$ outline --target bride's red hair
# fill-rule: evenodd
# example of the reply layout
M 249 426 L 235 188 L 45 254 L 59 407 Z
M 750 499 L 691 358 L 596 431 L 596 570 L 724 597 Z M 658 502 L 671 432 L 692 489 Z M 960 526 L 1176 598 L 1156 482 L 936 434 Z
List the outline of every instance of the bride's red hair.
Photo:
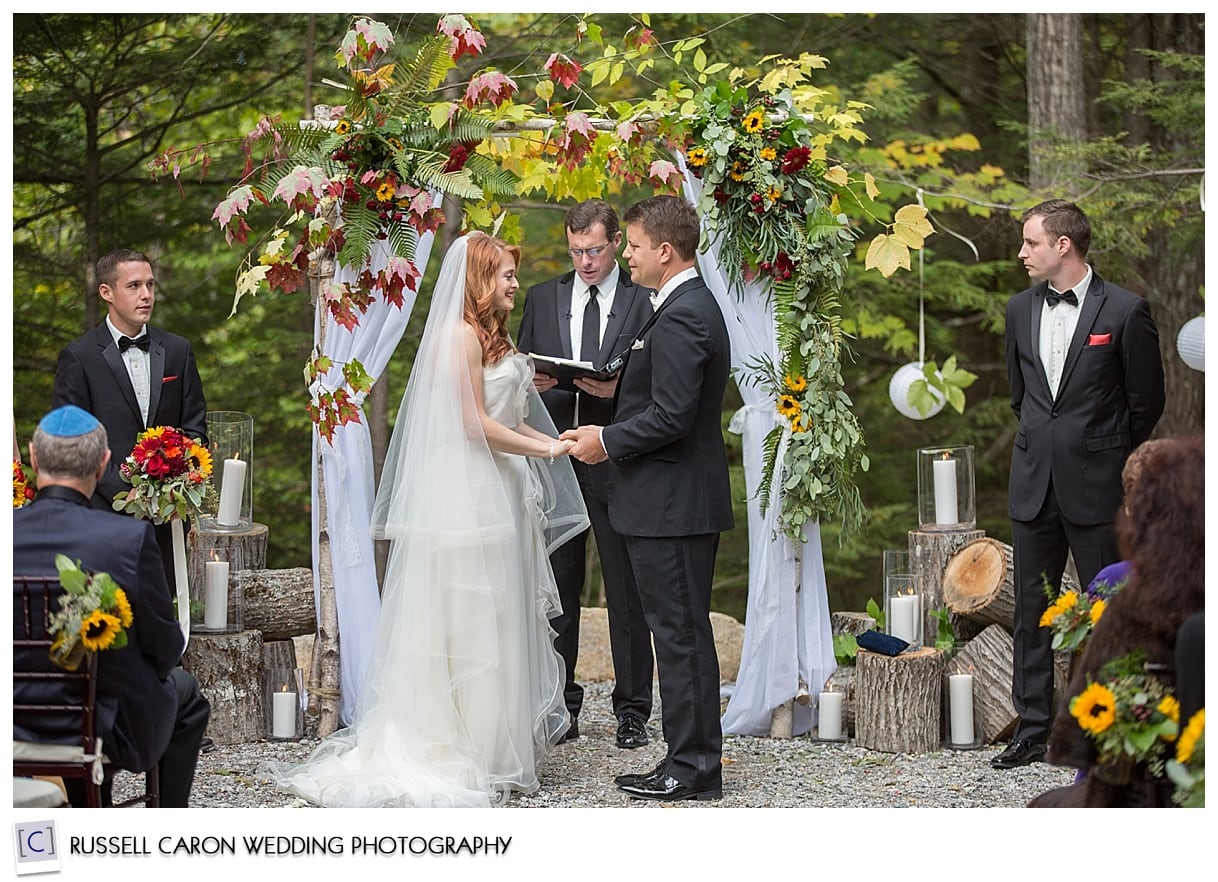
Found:
M 514 348 L 511 344 L 507 328 L 508 313 L 493 306 L 500 262 L 505 253 L 511 255 L 518 270 L 520 263 L 521 249 L 484 233 L 474 232 L 468 237 L 464 318 L 475 329 L 482 347 L 484 365 L 497 361 Z

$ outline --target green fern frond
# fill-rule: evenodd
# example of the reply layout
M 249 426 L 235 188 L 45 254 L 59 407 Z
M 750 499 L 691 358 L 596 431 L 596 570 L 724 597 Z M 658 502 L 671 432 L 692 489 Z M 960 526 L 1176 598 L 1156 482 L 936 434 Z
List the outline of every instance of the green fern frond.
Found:
M 402 111 L 412 105 L 419 105 L 424 96 L 429 96 L 438 87 L 454 64 L 451 58 L 451 41 L 447 36 L 436 35 L 427 38 L 421 43 L 413 56 L 398 62 L 393 74 L 393 86 L 380 96 L 390 117 L 405 115 Z
M 405 223 L 394 223 L 387 226 L 387 241 L 394 254 L 398 256 L 413 262 L 418 239 L 417 231 Z
M 766 437 L 763 442 L 763 472 L 758 492 L 760 507 L 763 513 L 768 509 L 770 501 L 770 489 L 773 482 L 774 471 L 777 466 L 777 455 L 783 429 L 776 426 Z
M 509 170 L 503 168 L 491 158 L 475 153 L 469 157 L 466 167 L 486 195 L 490 197 L 512 197 L 518 194 L 519 178 Z
M 381 232 L 382 226 L 379 214 L 361 204 L 352 204 L 345 207 L 343 228 L 344 244 L 337 257 L 339 263 L 353 265 L 360 263 Z
M 441 157 L 435 160 L 425 160 L 420 162 L 414 171 L 418 185 L 423 188 L 434 187 L 449 195 L 476 201 L 483 198 L 483 191 L 472 179 L 468 170 L 463 168 L 460 172 L 444 172 L 443 168 L 447 161 L 447 157 Z

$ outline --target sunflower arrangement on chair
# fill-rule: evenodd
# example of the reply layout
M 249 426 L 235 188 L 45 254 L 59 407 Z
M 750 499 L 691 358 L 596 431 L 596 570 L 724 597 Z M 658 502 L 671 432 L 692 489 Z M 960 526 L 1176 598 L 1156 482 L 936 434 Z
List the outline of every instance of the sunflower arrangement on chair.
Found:
M 127 645 L 127 631 L 133 623 L 133 613 L 125 592 L 106 572 L 89 573 L 82 569 L 79 560 L 75 561 L 59 553 L 55 561 L 64 594 L 60 597 L 58 609 L 49 615 L 48 624 L 53 641 L 48 654 L 54 663 L 68 670 L 77 670 L 89 653 L 111 649 L 121 649 Z

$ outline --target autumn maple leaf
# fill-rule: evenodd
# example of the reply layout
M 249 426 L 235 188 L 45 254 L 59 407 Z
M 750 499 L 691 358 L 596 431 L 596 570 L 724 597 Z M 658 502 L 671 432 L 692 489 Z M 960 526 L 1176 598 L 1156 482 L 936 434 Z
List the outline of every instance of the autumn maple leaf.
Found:
M 567 88 L 571 88 L 577 82 L 583 67 L 577 62 L 570 59 L 565 55 L 558 53 L 553 53 L 546 62 L 543 68 L 549 72 L 551 80 Z
M 500 72 L 491 70 L 480 74 L 471 79 L 462 102 L 467 108 L 471 108 L 480 101 L 488 101 L 493 107 L 498 107 L 510 99 L 518 90 L 517 84 L 508 76 Z
M 487 46 L 482 35 L 462 14 L 446 14 L 439 21 L 437 25 L 437 31 L 453 39 L 451 57 L 454 62 L 458 60 L 465 54 L 476 56 Z

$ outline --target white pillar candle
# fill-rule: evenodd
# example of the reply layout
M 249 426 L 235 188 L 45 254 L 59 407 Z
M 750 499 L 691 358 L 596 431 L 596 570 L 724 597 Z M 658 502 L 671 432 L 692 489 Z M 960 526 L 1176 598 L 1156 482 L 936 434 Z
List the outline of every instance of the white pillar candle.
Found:
M 933 477 L 935 500 L 935 520 L 938 525 L 952 525 L 958 523 L 956 476 L 956 461 L 946 456 L 933 461 Z
M 890 608 L 891 621 L 889 631 L 891 635 L 911 644 L 917 642 L 917 634 L 916 625 L 919 612 L 919 604 L 917 595 L 900 595 L 891 597 Z
M 296 736 L 296 707 L 297 693 L 287 691 L 281 691 L 273 694 L 273 707 L 272 736 L 278 738 L 291 738 Z
M 204 625 L 211 630 L 224 630 L 227 626 L 228 584 L 230 564 L 226 561 L 213 560 L 205 562 Z
M 970 745 L 975 741 L 973 699 L 973 677 L 969 674 L 954 674 L 949 676 L 949 694 L 951 718 L 951 742 L 956 745 Z
M 819 738 L 823 740 L 836 740 L 841 738 L 842 728 L 842 693 L 836 692 L 821 692 L 819 697 L 818 732 Z
M 217 523 L 223 526 L 239 526 L 242 508 L 247 462 L 235 458 L 224 460 Z

